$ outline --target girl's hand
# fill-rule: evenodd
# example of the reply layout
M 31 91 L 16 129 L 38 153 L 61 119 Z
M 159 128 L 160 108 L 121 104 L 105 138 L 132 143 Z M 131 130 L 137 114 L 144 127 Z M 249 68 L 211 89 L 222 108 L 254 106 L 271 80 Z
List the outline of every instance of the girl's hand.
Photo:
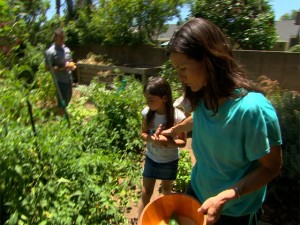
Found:
M 157 146 L 163 147 L 167 147 L 169 142 L 169 138 L 166 137 L 162 135 L 156 135 L 155 137 L 155 133 L 151 138 L 154 145 L 155 144 Z
M 159 136 L 164 129 L 166 127 L 164 125 L 160 124 L 155 132 L 153 136 L 157 139 L 159 139 Z
M 220 217 L 223 206 L 223 204 L 221 204 L 217 196 L 215 196 L 206 200 L 198 210 L 198 214 L 199 213 L 206 215 L 206 225 L 212 225 L 216 223 L 216 222 L 219 218 Z

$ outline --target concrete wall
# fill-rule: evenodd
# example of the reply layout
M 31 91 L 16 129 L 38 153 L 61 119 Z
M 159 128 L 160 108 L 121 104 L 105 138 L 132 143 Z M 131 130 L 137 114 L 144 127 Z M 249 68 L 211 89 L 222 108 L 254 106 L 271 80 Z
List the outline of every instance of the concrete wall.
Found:
M 238 60 L 244 67 L 247 72 L 248 77 L 253 80 L 257 80 L 258 76 L 264 75 L 270 78 L 270 79 L 279 81 L 281 87 L 285 89 L 300 91 L 300 53 L 277 52 L 265 51 L 234 51 L 234 55 Z
M 247 72 L 249 78 L 256 81 L 259 76 L 264 75 L 268 77 L 272 80 L 278 80 L 282 88 L 300 92 L 300 53 L 277 52 L 273 51 L 247 51 L 235 50 L 234 54 L 237 59 L 244 67 Z M 89 52 L 93 52 L 95 54 L 105 54 L 115 62 L 120 65 L 136 67 L 142 66 L 151 67 L 161 66 L 165 62 L 168 60 L 164 48 L 154 48 L 149 46 L 137 47 L 123 47 L 105 48 L 98 45 L 92 45 L 88 46 L 71 48 L 74 53 L 74 60 L 84 59 Z

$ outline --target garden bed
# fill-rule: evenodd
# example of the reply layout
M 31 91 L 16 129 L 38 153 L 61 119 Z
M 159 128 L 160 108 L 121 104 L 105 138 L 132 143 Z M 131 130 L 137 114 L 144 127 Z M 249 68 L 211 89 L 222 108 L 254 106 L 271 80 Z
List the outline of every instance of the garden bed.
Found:
M 100 82 L 103 82 L 108 83 L 113 81 L 113 80 L 117 75 L 117 73 L 127 74 L 130 75 L 130 74 L 135 76 L 136 77 L 143 83 L 146 81 L 149 76 L 156 76 L 157 74 L 161 69 L 161 67 L 152 67 L 144 65 L 140 65 L 134 66 L 135 65 L 127 66 L 129 65 L 124 66 L 112 65 L 103 65 L 93 64 L 77 63 L 77 78 L 79 83 L 82 84 L 88 84 L 96 77 L 98 78 Z

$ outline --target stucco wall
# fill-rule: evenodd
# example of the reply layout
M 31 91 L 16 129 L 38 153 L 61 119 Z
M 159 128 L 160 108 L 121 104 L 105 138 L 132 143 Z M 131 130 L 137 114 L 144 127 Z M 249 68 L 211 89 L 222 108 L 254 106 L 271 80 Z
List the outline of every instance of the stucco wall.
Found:
M 278 80 L 282 88 L 298 91 L 300 92 L 300 53 L 277 52 L 271 51 L 247 51 L 235 50 L 234 55 L 244 67 L 250 79 L 256 80 L 259 76 L 264 75 L 273 80 Z M 84 59 L 89 52 L 93 52 L 95 54 L 105 54 L 120 65 L 135 66 L 142 66 L 153 67 L 160 66 L 168 60 L 164 48 L 154 48 L 149 46 L 137 47 L 126 47 L 128 46 L 121 47 L 107 48 L 96 45 L 88 45 L 90 46 L 79 47 L 79 46 L 71 48 L 74 53 L 74 60 Z

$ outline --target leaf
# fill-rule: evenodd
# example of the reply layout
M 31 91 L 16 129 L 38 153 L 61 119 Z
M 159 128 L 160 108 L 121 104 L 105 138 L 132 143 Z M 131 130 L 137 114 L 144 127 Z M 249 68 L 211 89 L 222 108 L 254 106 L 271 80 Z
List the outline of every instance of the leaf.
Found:
M 16 210 L 11 217 L 9 219 L 8 223 L 9 225 L 13 225 L 17 224 L 18 218 L 18 213 Z
M 58 181 L 58 185 L 62 183 L 70 183 L 71 181 L 62 177 L 63 178 L 58 179 L 57 183 Z
M 22 167 L 18 165 L 15 166 L 15 171 L 21 176 L 23 176 Z
M 43 221 L 38 224 L 40 225 L 46 225 L 47 224 L 47 220 L 43 220 Z
M 84 218 L 82 215 L 78 215 L 77 219 L 76 220 L 76 224 L 83 224 Z
M 70 195 L 70 197 L 77 196 L 83 195 L 81 194 L 83 193 L 79 190 L 77 190 L 77 191 Z

